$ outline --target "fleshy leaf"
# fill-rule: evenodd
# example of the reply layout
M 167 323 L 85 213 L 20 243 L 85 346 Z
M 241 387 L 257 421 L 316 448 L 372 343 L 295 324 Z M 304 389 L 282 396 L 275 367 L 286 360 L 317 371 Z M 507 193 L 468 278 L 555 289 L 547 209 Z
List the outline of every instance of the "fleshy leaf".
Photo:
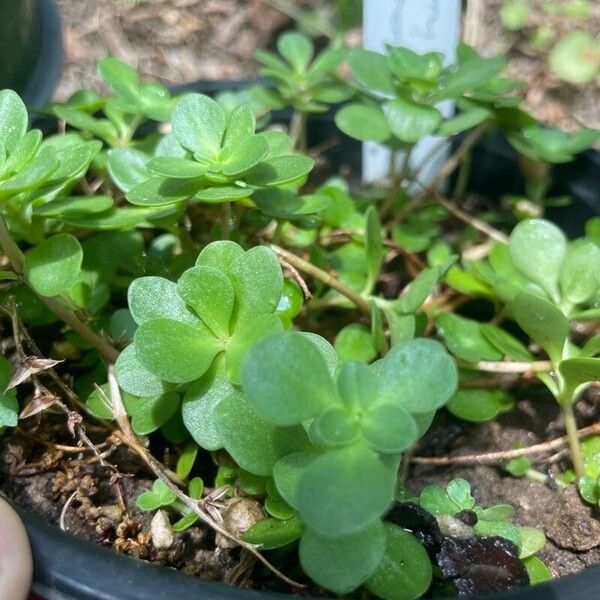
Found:
M 550 296 L 556 303 L 559 299 L 558 286 L 558 278 L 561 265 L 566 255 L 567 243 L 565 236 L 560 229 L 548 221 L 540 219 L 531 219 L 519 222 L 510 235 L 508 247 L 511 259 L 519 271 L 529 279 L 539 284 Z
M 178 285 L 162 277 L 149 276 L 135 279 L 130 285 L 128 291 L 128 298 L 129 308 L 133 318 L 138 325 L 156 319 L 170 319 L 194 326 L 199 323 L 198 318 L 191 312 L 178 292 Z
M 291 427 L 277 427 L 266 421 L 253 410 L 239 393 L 234 393 L 222 400 L 214 409 L 217 431 L 220 439 L 226 449 L 240 467 L 254 474 L 264 476 L 270 476 L 277 461 L 284 456 L 288 454 L 308 449 L 309 443 L 304 428 L 299 425 Z
M 400 405 L 412 413 L 422 413 L 432 411 L 444 405 L 456 390 L 458 379 L 457 369 L 453 361 L 441 344 L 433 340 L 423 339 L 416 339 L 394 347 L 382 361 L 382 368 L 379 383 L 380 387 L 379 400 Z
M 337 536 L 361 530 L 378 519 L 382 515 L 392 502 L 396 476 L 395 470 L 390 469 L 376 454 L 362 443 L 328 451 L 311 462 L 301 476 L 296 497 L 297 508 L 307 525 L 324 534 Z
M 384 600 L 415 600 L 423 595 L 430 587 L 433 576 L 431 562 L 424 547 L 415 536 L 401 528 L 390 523 L 385 523 L 386 531 L 386 543 L 384 556 L 378 568 L 365 583 L 365 587 L 372 593 Z
M 115 364 L 115 373 L 120 387 L 125 391 L 136 396 L 145 397 L 157 396 L 162 394 L 167 390 L 166 386 L 158 376 L 153 373 L 144 365 L 139 360 L 136 354 L 135 347 L 132 343 L 124 349 L 120 354 Z
M 182 413 L 184 424 L 196 442 L 203 448 L 210 451 L 218 450 L 222 445 L 217 429 L 215 411 L 216 406 L 225 398 L 229 396 L 234 392 L 234 388 L 228 380 L 220 378 L 214 379 L 207 375 L 191 385 L 185 395 L 182 407 Z
M 177 286 L 177 292 L 181 297 L 196 313 L 213 332 L 218 338 L 227 339 L 230 333 L 230 322 L 235 300 L 233 285 L 228 277 L 216 268 L 196 266 L 184 272 L 179 279 Z
M 352 591 L 367 579 L 379 566 L 384 555 L 386 544 L 385 528 L 382 522 L 378 520 L 362 530 L 348 535 L 332 537 L 324 535 L 310 529 L 305 530 L 301 538 L 299 549 L 300 562 L 305 572 L 319 585 L 338 594 L 342 594 Z
M 393 404 L 384 403 L 376 406 L 364 417 L 361 423 L 363 436 L 374 450 L 386 454 L 396 454 L 402 452 L 408 448 L 417 440 L 419 431 L 416 423 L 412 416 L 403 407 Z
M 265 418 L 274 423 L 281 425 L 292 425 L 314 417 L 335 397 L 335 389 L 324 360 L 313 343 L 298 334 L 286 332 L 281 332 L 264 338 L 251 347 L 247 354 L 242 376 L 244 391 L 253 407 Z
M 42 295 L 47 297 L 56 296 L 68 290 L 76 281 L 80 272 L 83 258 L 83 252 L 78 239 L 69 234 L 59 234 L 45 240 L 27 253 L 25 260 L 24 269 L 26 277 L 35 290 Z
M 170 319 L 162 318 L 144 322 L 136 331 L 134 341 L 137 357 L 150 371 L 162 379 L 176 383 L 186 383 L 199 378 L 207 371 L 217 354 L 223 350 L 223 346 L 207 329 L 193 326 Z
M 179 100 L 172 114 L 173 131 L 179 143 L 184 147 L 205 159 L 213 159 L 219 155 L 226 125 L 226 116 L 219 104 L 207 96 L 199 94 L 190 94 Z
M 523 331 L 545 350 L 554 364 L 558 364 L 562 358 L 564 345 L 569 332 L 569 322 L 560 310 L 548 300 L 526 292 L 520 292 L 511 304 L 512 315 Z
M 446 407 L 451 413 L 460 418 L 472 422 L 484 422 L 494 419 L 498 414 L 510 411 L 514 406 L 514 400 L 508 393 L 502 390 L 486 389 L 467 389 L 457 391 L 455 395 L 451 398 Z

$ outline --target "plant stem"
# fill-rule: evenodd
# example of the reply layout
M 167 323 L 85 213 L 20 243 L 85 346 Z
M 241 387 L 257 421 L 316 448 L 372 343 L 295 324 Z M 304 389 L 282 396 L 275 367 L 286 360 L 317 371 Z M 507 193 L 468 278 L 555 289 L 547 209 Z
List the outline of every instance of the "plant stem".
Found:
M 401 221 L 407 215 L 414 211 L 431 193 L 431 191 L 436 189 L 458 166 L 465 155 L 471 150 L 488 128 L 488 124 L 484 123 L 474 129 L 467 135 L 462 143 L 443 165 L 438 174 L 428 187 L 425 188 L 409 202 L 402 207 L 396 214 L 391 224 L 395 224 Z
M 292 142 L 292 146 L 293 150 L 304 153 L 306 152 L 307 144 L 307 113 L 298 110 L 294 110 L 290 123 L 290 135 Z
M 94 346 L 105 360 L 110 363 L 114 363 L 119 355 L 118 351 L 105 339 L 92 330 L 75 312 L 63 305 L 54 298 L 45 297 L 38 294 L 25 278 L 27 284 L 38 297 L 51 311 L 89 343 Z M 24 264 L 24 255 L 14 240 L 8 229 L 4 217 L 0 214 L 0 244 L 13 269 L 17 275 L 23 276 Z
M 469 369 L 493 373 L 510 373 L 517 374 L 531 372 L 545 372 L 550 371 L 553 367 L 552 363 L 548 361 L 516 362 L 517 361 L 480 361 L 476 363 L 472 363 L 458 359 L 456 363 L 460 366 Z
M 274 245 L 269 245 L 279 256 L 299 270 L 317 279 L 337 291 L 351 301 L 362 312 L 370 318 L 371 314 L 371 310 L 369 304 L 365 298 L 339 281 L 335 276 L 317 267 L 309 262 L 278 246 Z
M 567 403 L 562 403 L 561 406 L 564 418 L 567 437 L 571 458 L 576 475 L 578 479 L 582 478 L 585 473 L 584 463 L 578 438 L 577 426 L 573 409 L 573 404 L 569 402 Z

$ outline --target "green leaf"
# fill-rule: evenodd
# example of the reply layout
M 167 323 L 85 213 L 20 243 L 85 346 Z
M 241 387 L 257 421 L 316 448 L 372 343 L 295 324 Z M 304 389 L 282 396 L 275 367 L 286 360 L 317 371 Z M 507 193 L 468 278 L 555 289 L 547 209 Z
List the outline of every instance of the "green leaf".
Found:
M 98 62 L 98 71 L 103 80 L 109 85 L 116 94 L 135 104 L 139 101 L 140 97 L 139 89 L 140 85 L 139 76 L 136 70 L 122 61 L 112 57 L 105 57 Z
M 42 132 L 36 129 L 28 132 L 21 138 L 17 142 L 4 164 L 0 165 L 0 179 L 3 179 L 15 173 L 25 167 L 35 155 L 42 141 Z
M 314 344 L 299 334 L 283 332 L 267 336 L 249 349 L 243 368 L 243 389 L 253 407 L 265 418 L 278 425 L 292 425 L 314 417 L 335 395 L 335 389 L 324 360 Z
M 396 454 L 402 452 L 408 448 L 417 440 L 419 432 L 417 424 L 411 415 L 399 405 L 384 403 L 374 407 L 364 417 L 361 422 L 363 436 L 374 450 L 386 454 Z
M 346 447 L 327 451 L 309 464 L 301 475 L 296 496 L 297 509 L 308 526 L 323 534 L 336 536 L 359 531 L 375 521 L 385 512 L 392 502 L 396 478 L 396 473 L 385 464 L 379 456 L 363 444 L 359 443 Z
M 226 351 L 226 368 L 228 376 L 232 382 L 239 385 L 242 379 L 242 371 L 245 357 L 249 348 L 258 340 L 268 335 L 281 331 L 283 327 L 280 319 L 277 315 L 271 314 L 266 315 L 260 315 L 252 320 L 246 321 L 237 326 L 227 344 Z
M 459 506 L 461 510 L 472 510 L 475 504 L 475 501 L 471 494 L 471 489 L 470 485 L 466 480 L 458 478 L 459 479 L 452 479 L 447 486 L 447 493 L 451 500 Z
M 274 466 L 280 458 L 288 454 L 308 449 L 309 445 L 305 430 L 302 426 L 286 427 L 277 427 L 266 421 L 256 413 L 239 393 L 234 393 L 224 399 L 215 407 L 216 425 L 218 434 L 225 448 L 239 466 L 255 475 L 268 476 L 272 474 Z
M 316 438 L 325 446 L 332 447 L 346 445 L 357 440 L 361 432 L 361 425 L 341 406 L 335 405 L 326 408 L 315 420 L 311 428 L 311 436 Z
M 530 556 L 523 561 L 527 571 L 530 585 L 534 585 L 552 580 L 552 576 L 549 570 L 543 562 L 538 557 Z
M 588 301 L 600 288 L 600 247 L 590 240 L 581 239 L 572 243 L 569 247 L 565 258 L 560 268 L 559 281 L 562 299 L 573 304 L 578 304 Z
M 12 368 L 10 362 L 2 356 L 0 356 L 0 430 L 4 427 L 14 427 L 18 424 L 19 405 L 16 396 L 16 389 L 6 390 L 12 377 Z
M 241 104 L 232 111 L 227 126 L 222 147 L 226 151 L 232 151 L 237 147 L 245 140 L 250 137 L 255 133 L 256 125 L 256 118 L 253 110 L 250 104 Z
M 225 398 L 234 393 L 234 388 L 228 380 L 221 378 L 213 378 L 208 374 L 198 381 L 193 383 L 185 394 L 182 406 L 182 415 L 185 426 L 197 443 L 203 448 L 210 451 L 217 450 L 223 446 L 217 430 L 215 411 L 216 406 Z
M 118 148 L 107 151 L 107 165 L 110 176 L 114 183 L 124 192 L 129 192 L 131 189 L 147 180 L 151 176 L 146 167 L 149 159 L 148 155 L 140 151 L 133 148 Z
M 224 349 L 222 345 L 208 330 L 170 319 L 162 318 L 143 322 L 135 332 L 134 341 L 137 359 L 153 373 L 164 380 L 176 383 L 184 383 L 193 381 L 203 375 L 207 371 L 217 354 Z
M 273 477 L 278 491 L 282 498 L 292 507 L 296 508 L 296 497 L 300 479 L 306 468 L 317 456 L 315 453 L 303 452 L 298 452 L 284 455 L 275 465 L 273 471 Z
M 348 61 L 354 78 L 361 86 L 369 90 L 388 96 L 394 96 L 396 93 L 392 80 L 392 75 L 385 56 L 372 51 L 360 48 L 354 50 L 349 54 Z
M 446 407 L 454 415 L 464 420 L 472 422 L 483 422 L 491 420 L 500 414 L 511 410 L 514 406 L 514 401 L 510 394 L 502 390 L 488 389 L 474 389 L 470 390 L 460 390 L 451 398 Z
M 17 93 L 12 90 L 7 89 L 0 91 L 0 140 L 10 155 L 27 131 L 29 117 L 25 105 Z
M 430 587 L 433 576 L 431 562 L 424 547 L 415 536 L 401 528 L 390 523 L 385 523 L 386 531 L 386 545 L 383 559 L 374 573 L 365 583 L 366 589 L 384 600 L 415 600 L 423 595 Z
M 176 467 L 176 474 L 182 479 L 187 479 L 191 472 L 199 451 L 198 445 L 194 443 L 189 443 L 184 448 L 178 459 Z
M 591 31 L 576 30 L 568 33 L 554 46 L 549 56 L 549 65 L 552 72 L 558 77 L 563 80 L 576 85 L 584 85 L 594 80 L 600 72 L 600 46 Z
M 146 163 L 146 167 L 151 173 L 169 178 L 182 179 L 198 178 L 204 175 L 208 170 L 208 165 L 202 164 L 188 159 L 176 157 L 156 157 Z
M 200 185 L 197 179 L 167 179 L 163 177 L 157 176 L 148 179 L 136 185 L 126 192 L 126 196 L 128 201 L 132 204 L 139 206 L 150 206 L 155 207 L 178 203 L 195 196 Z
M 38 188 L 48 180 L 58 168 L 60 164 L 56 158 L 56 154 L 52 148 L 47 147 L 41 149 L 30 163 L 23 169 L 8 179 L 6 179 L 0 183 L 0 199 L 8 198 L 21 192 L 28 191 Z
M 280 54 L 284 57 L 297 73 L 303 73 L 307 70 L 314 53 L 314 46 L 311 39 L 304 35 L 296 32 L 287 32 L 279 36 L 277 43 L 277 48 Z
M 381 521 L 376 521 L 361 531 L 347 535 L 330 537 L 309 529 L 305 530 L 300 540 L 299 553 L 300 563 L 305 572 L 319 585 L 338 594 L 343 594 L 354 590 L 370 576 L 380 564 L 383 557 L 386 545 L 385 529 Z
M 231 186 L 216 186 L 203 189 L 195 194 L 195 198 L 208 203 L 215 203 L 232 202 L 250 197 L 254 191 L 250 188 Z
M 96 195 L 98 196 L 76 196 L 58 199 L 33 208 L 33 215 L 41 217 L 67 217 L 101 213 L 113 207 L 113 200 L 111 196 Z
M 565 386 L 566 400 L 571 403 L 575 400 L 574 396 L 578 387 L 584 384 L 597 381 L 600 381 L 600 358 L 570 358 L 560 362 L 558 366 L 558 370 L 564 381 Z
M 334 347 L 340 359 L 344 361 L 351 361 L 356 360 L 368 362 L 372 360 L 377 354 L 370 331 L 363 326 L 358 324 L 353 323 L 346 326 L 340 330 L 335 339 Z
M 378 391 L 378 385 L 377 376 L 373 369 L 361 362 L 353 361 L 342 365 L 337 374 L 336 383 L 339 395 L 343 404 L 351 411 L 356 413 L 363 410 L 367 410 L 373 408 Z
M 44 241 L 39 245 L 28 252 L 25 258 L 24 271 L 26 277 L 35 290 L 43 296 L 50 297 L 59 295 L 68 290 L 76 281 L 80 272 L 83 258 L 83 252 L 78 239 L 69 234 L 58 234 Z
M 456 366 L 441 344 L 433 340 L 423 339 L 416 339 L 394 347 L 382 361 L 382 367 L 379 383 L 379 401 L 397 404 L 412 413 L 422 413 L 436 410 L 445 404 L 456 390 L 458 379 Z
M 288 155 L 270 158 L 262 162 L 249 171 L 245 173 L 243 178 L 249 185 L 271 187 L 293 182 L 308 174 L 312 169 L 314 165 L 314 161 L 306 156 L 296 155 Z
M 262 136 L 254 135 L 239 143 L 232 151 L 228 158 L 224 161 L 222 169 L 223 174 L 228 177 L 238 176 L 250 170 L 267 157 L 269 150 L 268 142 Z
M 388 124 L 393 134 L 401 141 L 410 144 L 414 144 L 423 137 L 434 132 L 440 124 L 442 120 L 442 114 L 435 108 L 409 100 L 401 98 L 396 98 L 388 103 L 388 109 L 386 113 Z
M 190 512 L 174 523 L 172 527 L 173 532 L 181 532 L 186 530 L 197 522 L 199 518 L 194 512 Z
M 177 286 L 177 291 L 180 296 L 197 314 L 219 339 L 227 339 L 230 334 L 230 322 L 235 300 L 234 288 L 229 278 L 216 268 L 197 266 L 184 272 L 179 279 Z
M 476 535 L 483 536 L 500 536 L 512 542 L 518 547 L 520 553 L 521 541 L 520 528 L 510 523 L 495 521 L 491 521 L 479 520 L 476 524 L 473 529 Z
M 422 507 L 435 516 L 440 515 L 448 515 L 452 516 L 461 511 L 461 507 L 451 499 L 446 489 L 439 485 L 435 484 L 424 487 L 419 496 L 419 503 Z
M 486 323 L 480 325 L 480 333 L 493 345 L 507 357 L 517 361 L 522 361 L 527 362 L 533 360 L 533 356 L 525 346 L 516 338 L 507 332 L 495 325 Z
M 544 532 L 539 529 L 531 527 L 523 527 L 522 525 L 519 529 L 521 540 L 521 546 L 519 554 L 519 558 L 522 560 L 534 555 L 541 551 L 544 547 L 546 543 L 546 538 Z
M 259 315 L 274 313 L 279 303 L 283 289 L 283 276 L 280 264 L 275 253 L 270 249 L 263 246 L 256 246 L 237 258 L 230 266 L 229 271 L 236 295 L 237 303 L 235 318 L 236 324 L 254 318 Z
M 459 113 L 455 116 L 442 122 L 436 131 L 436 135 L 447 137 L 451 137 L 473 128 L 482 123 L 491 117 L 491 112 L 483 108 L 475 108 Z
M 547 300 L 538 296 L 526 292 L 522 292 L 516 296 L 511 305 L 512 316 L 523 331 L 544 349 L 554 364 L 558 364 L 562 358 L 564 345 L 569 333 L 569 322 L 560 310 Z
M 141 397 L 149 397 L 161 395 L 166 391 L 166 387 L 162 380 L 145 367 L 139 360 L 136 354 L 135 347 L 132 343 L 124 349 L 120 354 L 115 364 L 115 373 L 120 387 L 125 391 L 133 395 Z
M 148 276 L 135 279 L 130 285 L 128 291 L 128 301 L 129 309 L 133 318 L 138 325 L 157 319 L 170 319 L 191 325 L 197 325 L 200 321 L 189 309 L 184 300 L 179 294 L 178 285 L 162 277 Z
M 173 392 L 169 392 L 165 394 L 157 397 L 143 398 L 131 398 L 127 406 L 128 412 L 131 417 L 131 422 L 132 428 L 137 435 L 147 435 L 155 431 L 168 421 L 178 410 L 180 406 L 179 398 L 177 394 Z
M 207 245 L 200 253 L 196 261 L 196 266 L 204 266 L 217 268 L 223 272 L 229 274 L 234 261 L 244 255 L 244 250 L 235 242 L 228 240 L 218 240 Z
M 540 219 L 530 219 L 521 222 L 514 228 L 510 236 L 508 247 L 510 256 L 513 263 L 520 272 L 532 281 L 538 283 L 550 296 L 556 303 L 559 299 L 558 280 L 561 265 L 566 255 L 567 249 L 567 241 L 561 230 L 548 221 Z
M 335 122 L 337 126 L 342 132 L 355 139 L 363 141 L 371 140 L 378 142 L 384 142 L 391 137 L 391 131 L 384 114 L 379 107 L 363 105 L 355 103 L 346 105 L 335 114 Z
M 480 322 L 451 313 L 442 313 L 435 317 L 435 323 L 449 350 L 457 357 L 467 361 L 475 363 L 482 360 L 500 361 L 504 354 L 482 334 Z
M 176 500 L 176 496 L 174 492 L 170 490 L 162 480 L 157 480 L 153 483 L 152 490 L 142 493 L 138 498 L 136 504 L 143 511 L 152 511 L 164 506 L 168 506 Z
M 597 334 L 588 340 L 581 350 L 580 352 L 580 356 L 585 357 L 592 357 L 598 355 L 600 352 L 600 334 Z
M 194 153 L 196 158 L 211 160 L 218 157 L 226 127 L 226 116 L 219 104 L 207 96 L 199 94 L 189 94 L 179 100 L 172 114 L 172 119 L 173 130 L 176 138 L 181 145 Z
M 4 393 L 0 395 L 0 429 L 4 427 L 16 427 L 18 423 L 19 408 L 19 404 L 14 393 Z
M 441 265 L 425 269 L 419 273 L 405 289 L 400 297 L 394 301 L 393 306 L 394 310 L 404 314 L 415 313 L 423 304 L 427 298 L 432 292 L 435 286 L 446 271 L 451 258 Z
M 268 550 L 283 547 L 299 539 L 302 534 L 303 528 L 301 522 L 295 517 L 284 520 L 273 518 L 264 519 L 254 524 L 248 529 L 244 533 L 241 537 L 242 540 L 248 543 L 259 545 L 262 550 Z
M 481 509 L 480 507 L 474 507 L 474 510 L 479 520 L 492 521 L 505 521 L 514 517 L 516 511 L 515 511 L 514 507 L 508 504 L 497 504 L 499 505 L 494 505 L 485 509 Z

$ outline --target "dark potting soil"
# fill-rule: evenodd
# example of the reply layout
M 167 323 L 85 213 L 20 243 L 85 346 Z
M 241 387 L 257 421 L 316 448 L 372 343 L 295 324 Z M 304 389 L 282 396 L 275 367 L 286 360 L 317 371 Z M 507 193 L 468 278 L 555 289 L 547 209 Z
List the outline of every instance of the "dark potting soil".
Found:
M 57 449 L 47 436 L 48 445 L 39 444 L 39 437 L 55 430 L 57 444 L 73 445 L 64 426 L 47 424 L 4 437 L 0 444 L 0 466 L 1 488 L 8 497 L 76 536 L 138 558 L 175 568 L 191 575 L 253 588 L 290 591 L 286 586 L 259 567 L 244 553 L 217 540 L 211 530 L 197 525 L 182 533 L 176 533 L 169 548 L 156 548 L 151 533 L 152 514 L 137 509 L 136 500 L 140 493 L 150 488 L 153 480 L 136 457 L 121 446 L 105 458 L 119 469 L 120 477 L 108 466 L 102 466 L 90 451 L 79 453 Z M 444 484 L 457 476 L 469 480 L 478 506 L 511 503 L 516 509 L 515 524 L 542 528 L 549 540 L 540 555 L 555 578 L 574 573 L 600 562 L 600 522 L 596 511 L 582 502 L 574 487 L 562 492 L 558 487 L 507 475 L 500 466 L 487 464 L 438 466 L 412 463 L 407 471 L 409 485 L 415 492 L 432 483 Z M 543 399 L 519 401 L 514 411 L 486 424 L 469 424 L 442 412 L 415 452 L 415 456 L 451 456 L 479 454 L 513 448 L 515 444 L 531 445 L 562 435 L 562 425 L 558 410 L 551 400 Z M 501 561 L 507 566 L 509 581 L 499 583 L 509 588 L 523 585 L 523 573 L 509 544 L 497 537 L 477 546 L 448 538 L 441 541 L 439 557 L 448 572 L 460 574 L 461 556 L 468 554 L 470 559 Z M 597 421 L 600 414 L 600 393 L 597 389 L 589 392 L 579 407 L 578 422 L 583 426 Z M 291 577 L 305 581 L 296 563 L 294 550 L 280 550 L 269 555 Z M 559 453 L 550 464 L 545 456 L 535 462 L 538 470 L 551 473 L 568 465 L 565 453 Z M 456 588 L 468 593 L 471 580 L 456 576 Z M 305 593 L 322 595 L 323 591 L 309 586 Z M 251 509 L 260 510 L 260 504 L 248 498 Z M 479 581 L 480 591 L 486 591 L 488 582 Z M 207 454 L 204 462 L 211 463 Z

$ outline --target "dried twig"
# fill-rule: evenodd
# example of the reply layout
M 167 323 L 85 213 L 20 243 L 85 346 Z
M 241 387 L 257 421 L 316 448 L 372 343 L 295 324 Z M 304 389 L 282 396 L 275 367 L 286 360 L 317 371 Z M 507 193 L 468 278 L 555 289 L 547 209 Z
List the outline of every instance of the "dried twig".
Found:
M 131 427 L 121 396 L 118 384 L 116 380 L 112 366 L 108 367 L 108 381 L 113 411 L 117 422 L 129 446 L 136 451 L 155 475 L 159 479 L 204 523 L 220 534 L 234 542 L 252 554 L 277 576 L 289 585 L 300 588 L 305 586 L 289 578 L 275 567 L 258 551 L 257 547 L 238 538 L 225 529 L 203 508 L 202 503 L 191 498 L 180 489 L 165 472 L 165 467 L 148 452 L 138 439 Z
M 527 447 L 481 454 L 438 457 L 412 457 L 411 462 L 415 464 L 436 465 L 456 465 L 487 464 L 507 461 L 514 458 L 548 452 L 564 447 L 568 444 L 568 436 L 563 436 L 553 440 Z M 600 434 L 600 423 L 583 428 L 577 431 L 577 438 L 588 437 L 592 435 Z

